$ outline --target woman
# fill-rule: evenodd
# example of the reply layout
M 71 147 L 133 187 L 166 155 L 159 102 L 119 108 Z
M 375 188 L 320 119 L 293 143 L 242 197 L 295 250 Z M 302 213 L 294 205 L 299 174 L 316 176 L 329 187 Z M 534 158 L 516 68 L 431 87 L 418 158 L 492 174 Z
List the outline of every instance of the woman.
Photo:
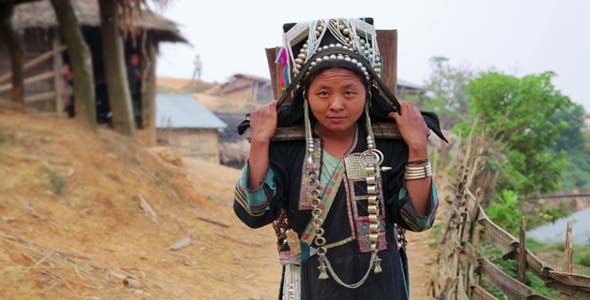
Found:
M 283 270 L 280 299 L 409 299 L 408 278 L 402 242 L 396 228 L 397 224 L 406 229 L 419 231 L 431 228 L 437 205 L 436 190 L 432 181 L 427 145 L 429 130 L 420 111 L 408 103 L 391 102 L 390 111 L 383 109 L 383 99 L 377 89 L 379 61 L 374 28 L 363 20 L 338 19 L 293 25 L 286 33 L 286 37 L 294 36 L 294 40 L 287 43 L 287 47 L 296 46 L 282 52 L 305 54 L 291 59 L 288 68 L 296 78 L 282 98 L 294 95 L 290 104 L 282 104 L 278 110 L 276 100 L 250 114 L 251 141 L 250 156 L 237 185 L 234 209 L 238 217 L 246 224 L 254 228 L 273 223 L 279 234 L 279 249 Z M 380 115 L 397 124 L 402 140 L 375 140 L 370 120 Z M 306 141 L 272 142 L 277 125 L 305 123 Z

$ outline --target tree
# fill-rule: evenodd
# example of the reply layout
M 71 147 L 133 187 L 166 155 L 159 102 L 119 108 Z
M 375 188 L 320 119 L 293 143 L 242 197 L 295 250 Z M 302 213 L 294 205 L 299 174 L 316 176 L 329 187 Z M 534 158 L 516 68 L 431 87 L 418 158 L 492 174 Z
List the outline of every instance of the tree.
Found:
M 102 0 L 97 2 L 99 2 L 101 22 L 101 31 L 103 46 L 103 58 L 107 83 L 108 96 L 112 114 L 112 120 L 115 130 L 123 134 L 131 136 L 135 135 L 136 129 L 133 116 L 131 99 L 124 59 L 123 43 L 120 34 L 120 8 L 117 0 Z
M 563 151 L 567 153 L 568 166 L 565 169 L 562 176 L 562 188 L 570 190 L 573 189 L 590 189 L 590 162 L 587 157 L 590 157 L 590 149 L 586 148 L 586 144 L 589 140 L 584 134 L 586 127 L 584 118 L 586 114 L 582 105 L 577 104 L 573 104 L 566 109 L 561 110 L 556 113 L 552 119 L 553 123 L 567 123 L 568 127 L 561 133 L 557 139 L 554 149 L 556 152 Z
M 477 115 L 481 119 L 482 129 L 495 145 L 500 148 L 507 162 L 494 166 L 502 169 L 497 187 L 501 190 L 512 190 L 524 198 L 541 193 L 545 194 L 556 190 L 559 186 L 561 172 L 566 163 L 564 151 L 557 153 L 553 150 L 561 133 L 567 128 L 568 123 L 551 121 L 556 115 L 572 106 L 570 99 L 559 92 L 550 81 L 555 73 L 547 72 L 537 75 L 530 75 L 520 78 L 495 72 L 487 72 L 480 75 L 469 83 L 467 90 L 471 97 L 471 107 L 469 115 L 473 120 Z
M 74 87 L 75 115 L 77 120 L 84 125 L 92 129 L 96 128 L 96 108 L 94 78 L 92 64 L 92 60 L 89 49 L 80 30 L 79 22 L 76 16 L 70 0 L 50 0 L 59 24 L 59 30 L 65 44 L 72 63 L 74 82 Z
M 445 128 L 450 128 L 454 125 L 466 119 L 468 115 L 470 99 L 465 87 L 474 76 L 474 72 L 464 68 L 451 66 L 447 57 L 432 57 L 430 60 L 432 71 L 430 77 L 425 83 L 425 88 L 429 97 L 423 104 L 424 109 L 436 112 L 441 118 L 441 125 Z
M 12 17 L 16 3 L 4 2 L 0 2 L 0 40 L 3 40 L 7 46 L 10 55 L 11 67 L 11 73 L 12 91 L 11 89 L 12 100 L 24 106 L 24 51 L 22 41 L 20 36 L 12 26 Z

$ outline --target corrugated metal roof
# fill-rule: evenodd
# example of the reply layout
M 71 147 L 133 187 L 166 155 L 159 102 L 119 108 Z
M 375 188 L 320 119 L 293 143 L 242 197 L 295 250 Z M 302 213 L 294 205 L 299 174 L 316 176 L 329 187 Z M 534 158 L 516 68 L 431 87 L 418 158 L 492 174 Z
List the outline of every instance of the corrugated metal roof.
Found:
M 226 124 L 206 108 L 193 97 L 188 94 L 157 94 L 156 99 L 156 128 L 163 128 L 225 128 Z
M 397 78 L 397 85 L 403 87 L 407 88 L 414 89 L 422 90 L 423 88 L 422 86 L 399 78 Z

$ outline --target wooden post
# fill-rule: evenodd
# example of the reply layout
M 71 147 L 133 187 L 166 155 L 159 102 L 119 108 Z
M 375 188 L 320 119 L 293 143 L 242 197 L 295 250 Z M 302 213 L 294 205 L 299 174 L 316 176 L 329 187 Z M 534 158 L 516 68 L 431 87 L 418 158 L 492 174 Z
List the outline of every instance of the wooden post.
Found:
M 572 230 L 572 221 L 567 222 L 567 228 L 566 235 L 564 251 L 564 266 L 563 271 L 568 273 L 572 273 L 573 271 L 573 266 L 572 262 L 573 258 L 573 253 Z M 560 296 L 560 300 L 568 300 L 570 299 L 569 295 L 562 293 Z
M 143 56 L 146 63 L 144 70 L 142 86 L 142 115 L 143 113 L 142 121 L 146 132 L 144 142 L 149 146 L 156 146 L 156 81 L 157 79 L 155 74 L 157 57 L 157 42 L 149 37 L 146 43 L 145 52 Z
M 17 31 L 13 28 L 11 20 L 14 12 L 15 4 L 4 4 L 0 4 L 0 40 L 4 41 L 10 54 L 12 86 L 12 99 L 13 101 L 22 105 L 22 109 L 24 109 L 24 51 L 21 38 Z
M 527 255 L 526 250 L 526 223 L 525 216 L 522 216 L 521 219 L 520 234 L 519 239 L 520 239 L 519 243 L 518 262 L 518 280 L 523 283 L 525 283 L 526 277 L 526 259 Z
M 98 0 L 100 11 L 103 59 L 107 84 L 109 102 L 112 113 L 112 121 L 114 129 L 118 132 L 130 136 L 134 136 L 136 131 L 135 121 L 133 115 L 132 103 L 124 58 L 124 47 L 120 31 L 120 20 L 121 16 L 120 12 L 119 1 L 113 0 Z
M 51 0 L 52 6 L 59 24 L 59 32 L 67 48 L 71 63 L 73 73 L 75 117 L 83 126 L 92 130 L 96 129 L 96 108 L 94 78 L 90 51 L 81 32 L 79 23 L 70 0 Z
M 56 112 L 59 117 L 64 117 L 64 93 L 68 93 L 68 91 L 63 89 L 64 85 L 64 82 L 62 74 L 63 63 L 61 53 L 59 50 L 60 43 L 58 38 L 56 34 L 53 40 L 52 47 L 53 45 L 53 58 L 54 80 L 55 100 L 55 104 Z M 68 97 L 71 95 L 65 95 Z
M 377 40 L 382 57 L 383 55 L 382 76 L 382 80 L 389 89 L 395 94 L 397 93 L 397 30 L 376 30 L 377 34 Z
M 278 79 L 280 67 L 279 65 L 275 63 L 276 58 L 279 50 L 278 46 L 273 48 L 265 48 L 266 53 L 267 61 L 270 73 L 271 82 L 273 93 L 274 100 L 278 100 L 280 96 L 279 80 Z

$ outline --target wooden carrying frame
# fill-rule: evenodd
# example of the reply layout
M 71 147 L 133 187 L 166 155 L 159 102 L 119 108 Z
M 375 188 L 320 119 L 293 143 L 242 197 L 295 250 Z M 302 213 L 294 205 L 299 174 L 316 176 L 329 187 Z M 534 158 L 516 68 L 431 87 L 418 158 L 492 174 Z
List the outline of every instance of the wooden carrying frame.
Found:
M 395 94 L 397 90 L 397 30 L 392 29 L 390 30 L 376 30 L 377 34 L 377 40 L 380 52 L 383 58 L 382 76 L 382 80 L 389 89 Z M 275 63 L 276 58 L 280 49 L 279 47 L 265 48 L 270 75 L 274 99 L 280 99 L 279 76 L 279 65 Z M 302 126 L 284 127 L 278 127 L 272 139 L 276 141 L 303 140 L 305 139 L 304 127 Z M 393 122 L 387 122 L 385 123 L 376 123 L 372 124 L 373 130 L 376 138 L 381 139 L 401 139 L 397 125 Z

